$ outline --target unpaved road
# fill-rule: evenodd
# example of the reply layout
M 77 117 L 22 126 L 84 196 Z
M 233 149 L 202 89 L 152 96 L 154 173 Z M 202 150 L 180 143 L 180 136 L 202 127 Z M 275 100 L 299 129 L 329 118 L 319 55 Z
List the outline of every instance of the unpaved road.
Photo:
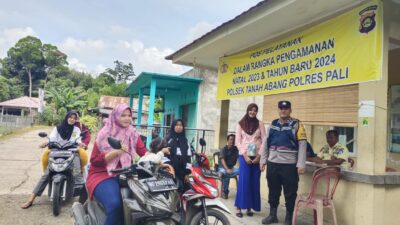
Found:
M 42 197 L 38 197 L 32 207 L 24 210 L 20 208 L 20 205 L 25 202 L 41 175 L 41 170 L 40 158 L 42 150 L 37 146 L 45 140 L 37 136 L 38 132 L 43 131 L 50 132 L 51 128 L 32 130 L 19 135 L 12 135 L 14 136 L 0 138 L 0 178 L 2 179 L 0 183 L 0 225 L 70 225 L 74 224 L 70 214 L 71 202 L 62 207 L 60 215 L 56 218 L 52 214 L 51 204 L 47 196 L 47 190 L 44 192 Z M 234 216 L 235 210 L 234 206 L 235 190 L 233 190 L 228 200 L 221 199 L 231 211 L 233 215 L 227 215 L 232 225 L 259 225 L 261 220 L 265 216 L 267 211 L 265 198 L 262 201 L 262 211 L 254 214 L 254 217 L 249 217 L 245 215 L 242 219 Z M 309 217 L 305 218 L 303 214 L 298 224 L 301 225 L 308 225 L 312 224 Z M 284 209 L 281 207 L 278 214 L 281 222 L 284 220 Z M 284 224 L 280 223 L 278 225 Z
M 40 158 L 42 150 L 37 146 L 45 140 L 37 136 L 38 132 L 43 131 L 50 132 L 52 128 L 42 129 L 28 131 L 21 135 L 14 135 L 10 137 L 4 137 L 0 139 L 0 178 L 2 179 L 0 183 L 0 225 L 58 225 L 73 224 L 73 220 L 70 216 L 70 208 L 71 204 L 64 205 L 59 216 L 55 218 L 52 214 L 50 201 L 48 199 L 46 190 L 42 197 L 38 197 L 32 207 L 24 210 L 20 208 L 20 205 L 25 202 L 41 175 L 41 169 Z

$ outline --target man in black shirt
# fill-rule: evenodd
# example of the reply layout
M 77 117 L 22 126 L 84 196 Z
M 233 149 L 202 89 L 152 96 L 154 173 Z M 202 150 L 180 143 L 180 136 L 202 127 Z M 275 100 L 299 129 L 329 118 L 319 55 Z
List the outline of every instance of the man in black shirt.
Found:
M 227 145 L 220 151 L 219 160 L 219 164 L 218 173 L 219 171 L 221 178 L 222 176 L 222 181 L 223 191 L 222 198 L 226 199 L 228 198 L 229 190 L 229 186 L 230 178 L 234 177 L 238 175 L 238 169 L 233 167 L 236 165 L 238 157 L 239 152 L 238 148 L 234 145 L 235 139 L 235 135 L 231 134 L 227 136 Z

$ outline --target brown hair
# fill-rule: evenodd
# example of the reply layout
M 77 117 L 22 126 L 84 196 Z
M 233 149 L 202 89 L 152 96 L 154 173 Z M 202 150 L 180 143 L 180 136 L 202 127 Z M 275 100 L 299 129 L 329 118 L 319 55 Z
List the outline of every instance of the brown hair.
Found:
M 244 131 L 248 134 L 251 135 L 258 129 L 259 125 L 259 121 L 256 117 L 252 118 L 248 115 L 248 112 L 252 110 L 254 108 L 256 108 L 257 113 L 258 112 L 258 108 L 257 104 L 253 103 L 250 103 L 247 108 L 246 113 L 243 118 L 239 121 L 239 124 Z

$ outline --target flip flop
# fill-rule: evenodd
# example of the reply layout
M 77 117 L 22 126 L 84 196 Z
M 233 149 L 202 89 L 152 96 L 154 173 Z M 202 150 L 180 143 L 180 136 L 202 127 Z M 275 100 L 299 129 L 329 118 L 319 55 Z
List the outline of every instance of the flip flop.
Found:
M 27 209 L 33 205 L 33 201 L 29 201 L 27 202 L 20 207 L 23 209 Z
M 236 216 L 240 218 L 244 217 L 243 216 L 242 212 L 238 212 L 240 213 L 236 213 Z

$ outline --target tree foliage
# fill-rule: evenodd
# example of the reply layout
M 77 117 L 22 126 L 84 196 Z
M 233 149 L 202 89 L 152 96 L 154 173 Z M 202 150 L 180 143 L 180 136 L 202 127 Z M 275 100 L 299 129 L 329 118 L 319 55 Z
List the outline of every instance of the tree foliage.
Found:
M 7 51 L 7 57 L 2 60 L 2 75 L 8 78 L 18 78 L 24 85 L 24 93 L 29 96 L 32 96 L 33 90 L 35 87 L 40 86 L 43 82 L 40 81 L 47 79 L 47 74 L 51 72 L 55 74 L 66 72 L 65 69 L 67 56 L 58 50 L 57 47 L 49 44 L 42 44 L 41 40 L 35 37 L 29 36 L 21 39 L 12 47 Z
M 67 59 L 67 55 L 58 50 L 57 46 L 41 42 L 39 38 L 28 36 L 21 39 L 12 47 L 7 52 L 7 56 L 0 60 L 0 101 L 16 98 L 25 95 L 32 96 L 36 96 L 39 88 L 45 88 L 45 94 L 46 106 L 40 118 L 50 124 L 55 124 L 62 121 L 67 111 L 73 109 L 86 112 L 91 108 L 97 107 L 101 95 L 116 96 L 127 96 L 126 90 L 128 86 L 127 82 L 131 80 L 135 77 L 134 69 L 132 64 L 116 60 L 114 63 L 114 68 L 108 68 L 97 76 L 89 73 L 77 71 L 68 67 Z
M 116 83 L 120 83 L 125 82 L 132 80 L 135 76 L 133 65 L 130 63 L 126 64 L 120 61 L 116 60 L 115 62 L 114 60 L 115 68 L 113 69 L 109 68 L 103 73 L 110 76 L 114 79 Z

